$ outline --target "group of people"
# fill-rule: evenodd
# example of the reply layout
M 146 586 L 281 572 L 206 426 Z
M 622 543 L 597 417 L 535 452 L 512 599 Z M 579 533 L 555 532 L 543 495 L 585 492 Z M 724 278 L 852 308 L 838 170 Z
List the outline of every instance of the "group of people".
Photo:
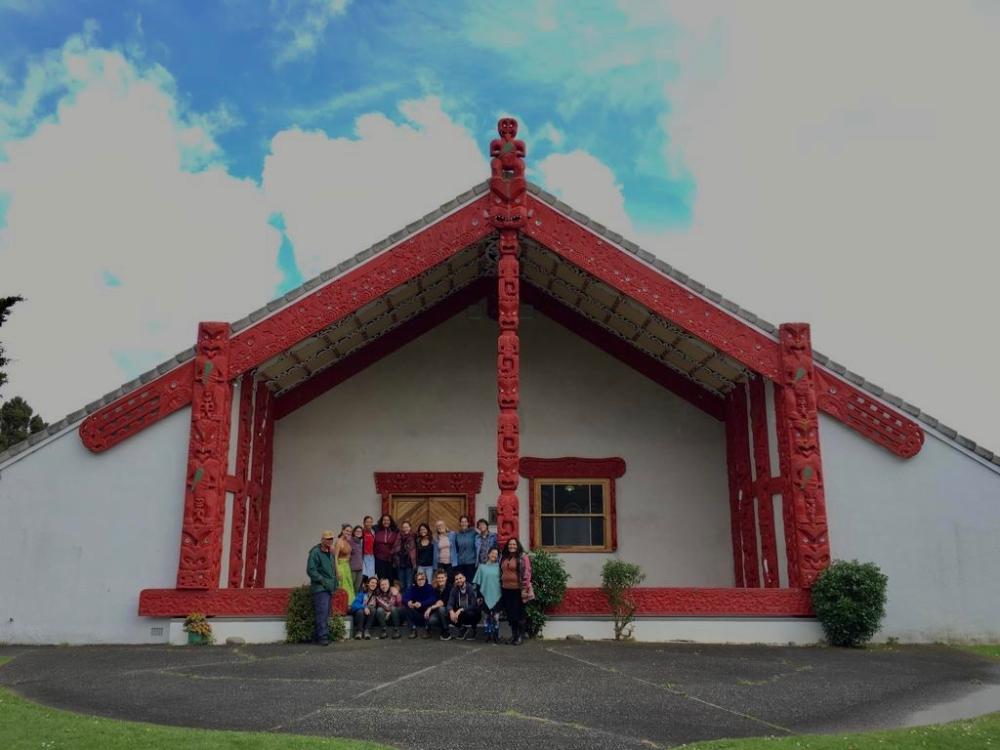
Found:
M 441 640 L 476 638 L 481 621 L 487 642 L 499 643 L 499 616 L 502 610 L 513 634 L 508 642 L 518 646 L 522 642 L 524 605 L 533 598 L 530 559 L 516 537 L 500 546 L 486 519 L 479 519 L 473 528 L 469 516 L 460 516 L 458 531 L 449 530 L 443 521 L 436 521 L 433 534 L 427 524 L 419 524 L 415 533 L 407 521 L 397 527 L 392 517 L 385 513 L 376 525 L 372 516 L 365 516 L 362 526 L 343 525 L 339 536 L 324 530 L 320 542 L 309 551 L 307 567 L 316 615 L 316 642 L 321 645 L 329 644 L 328 619 L 332 596 L 339 587 L 348 595 L 355 639 L 370 639 L 373 628 L 381 628 L 380 637 L 401 638 L 400 627 L 409 628 L 409 638 L 431 637 L 436 629 Z

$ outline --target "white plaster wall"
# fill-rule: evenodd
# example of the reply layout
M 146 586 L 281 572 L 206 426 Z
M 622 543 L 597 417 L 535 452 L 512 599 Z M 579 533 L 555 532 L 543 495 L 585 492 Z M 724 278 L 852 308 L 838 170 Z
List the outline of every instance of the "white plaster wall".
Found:
M 305 554 L 323 528 L 359 522 L 364 514 L 378 515 L 379 503 L 372 476 L 375 471 L 483 471 L 484 483 L 476 514 L 483 517 L 496 500 L 496 446 L 495 323 L 474 309 L 456 317 L 276 423 L 267 585 L 294 585 L 304 580 Z M 541 315 L 525 310 L 521 327 L 521 455 L 598 457 L 621 456 L 628 468 L 617 484 L 619 557 L 643 565 L 649 586 L 732 586 L 732 558 L 723 425 Z M 564 554 L 574 587 L 600 584 L 600 568 L 608 554 Z M 528 541 L 528 484 L 521 480 L 521 541 Z
M 835 420 L 824 416 L 821 420 L 821 437 L 832 557 L 876 562 L 888 576 L 888 612 L 879 638 L 894 636 L 906 641 L 928 641 L 958 639 L 1000 641 L 1000 476 L 929 433 L 920 454 L 906 461 L 871 444 Z
M 95 455 L 86 449 L 74 429 L 0 471 L 0 642 L 35 643 L 165 642 L 167 621 L 137 617 L 139 590 L 146 588 L 174 587 L 176 581 L 190 412 L 185 408 L 104 453 Z M 154 627 L 164 627 L 162 636 L 150 635 Z

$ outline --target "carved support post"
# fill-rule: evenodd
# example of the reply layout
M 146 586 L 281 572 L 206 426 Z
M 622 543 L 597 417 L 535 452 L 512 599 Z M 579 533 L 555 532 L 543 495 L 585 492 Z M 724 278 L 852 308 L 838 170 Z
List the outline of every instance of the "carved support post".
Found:
M 500 544 L 519 535 L 519 503 L 517 495 L 519 480 L 519 343 L 518 334 L 520 297 L 519 280 L 519 234 L 528 215 L 526 184 L 524 176 L 524 158 L 526 151 L 523 141 L 516 140 L 517 122 L 511 118 L 503 118 L 498 123 L 499 138 L 491 142 L 491 174 L 490 185 L 491 201 L 490 222 L 499 232 L 498 291 L 498 312 L 499 334 L 497 348 L 498 421 L 497 436 L 498 484 L 500 492 L 497 504 L 497 529 Z
M 229 379 L 229 323 L 202 322 L 199 326 L 195 360 L 187 475 L 177 589 L 218 589 L 221 567 L 223 528 L 225 516 L 225 480 L 228 466 L 232 389 Z
M 757 524 L 754 506 L 748 421 L 748 404 L 746 392 L 741 383 L 727 397 L 726 414 L 727 462 L 729 477 L 731 517 L 735 576 L 735 586 L 755 588 L 760 586 L 760 570 L 757 551 Z
M 248 486 L 249 509 L 247 522 L 246 549 L 243 582 L 244 588 L 258 588 L 263 587 L 268 527 L 273 430 L 273 397 L 262 381 L 256 385 L 254 400 L 253 421 L 253 444 Z
M 803 323 L 789 323 L 780 325 L 781 385 L 775 396 L 782 401 L 781 421 L 778 425 L 779 437 L 783 432 L 788 452 L 789 466 L 787 485 L 794 525 L 794 538 L 798 569 L 798 585 L 809 588 L 820 572 L 830 564 L 830 553 L 818 425 L 817 394 L 809 326 Z
M 756 500 L 764 583 L 765 587 L 774 588 L 779 586 L 779 574 L 771 478 L 771 464 L 766 413 L 766 401 L 764 380 L 760 375 L 750 381 L 749 385 L 751 425 L 755 471 L 754 494 Z
M 253 374 L 249 372 L 243 375 L 240 381 L 240 389 L 239 416 L 235 476 L 238 481 L 238 486 L 234 493 L 232 522 L 231 526 L 228 583 L 229 588 L 237 588 L 242 586 L 245 555 L 245 545 L 249 475 L 249 463 L 253 424 Z

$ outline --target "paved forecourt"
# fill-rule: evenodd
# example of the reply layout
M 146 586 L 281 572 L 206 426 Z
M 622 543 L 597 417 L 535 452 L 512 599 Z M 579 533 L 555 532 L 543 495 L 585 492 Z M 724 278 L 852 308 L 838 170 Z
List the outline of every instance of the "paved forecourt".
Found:
M 474 642 L 404 641 L 346 642 L 323 649 L 310 646 L 266 645 L 209 648 L 152 646 L 0 648 L 0 656 L 16 657 L 0 670 L 0 683 L 25 697 L 47 705 L 116 718 L 205 728 L 261 730 L 370 739 L 403 748 L 467 748 L 471 738 L 510 750 L 549 748 L 649 748 L 711 738 L 850 730 L 896 726 L 916 712 L 1000 682 L 1000 665 L 941 646 L 867 650 L 553 641 L 532 641 L 519 648 Z

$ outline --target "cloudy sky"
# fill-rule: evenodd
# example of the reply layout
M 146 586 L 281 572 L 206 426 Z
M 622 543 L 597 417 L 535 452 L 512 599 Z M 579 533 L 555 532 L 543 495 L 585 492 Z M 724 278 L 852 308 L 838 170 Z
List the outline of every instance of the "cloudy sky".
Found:
M 817 348 L 995 450 L 1000 450 L 997 335 L 1000 234 L 1000 97 L 995 96 L 1000 59 L 1000 3 L 925 0 L 866 2 L 547 2 L 506 4 L 323 0 L 112 1 L 0 0 L 0 293 L 25 295 L 1 334 L 13 363 L 4 396 L 23 395 L 48 419 L 57 419 L 191 344 L 198 319 L 235 319 L 485 179 L 485 148 L 502 113 L 518 116 L 529 148 L 530 178 L 773 323 L 807 319 Z

